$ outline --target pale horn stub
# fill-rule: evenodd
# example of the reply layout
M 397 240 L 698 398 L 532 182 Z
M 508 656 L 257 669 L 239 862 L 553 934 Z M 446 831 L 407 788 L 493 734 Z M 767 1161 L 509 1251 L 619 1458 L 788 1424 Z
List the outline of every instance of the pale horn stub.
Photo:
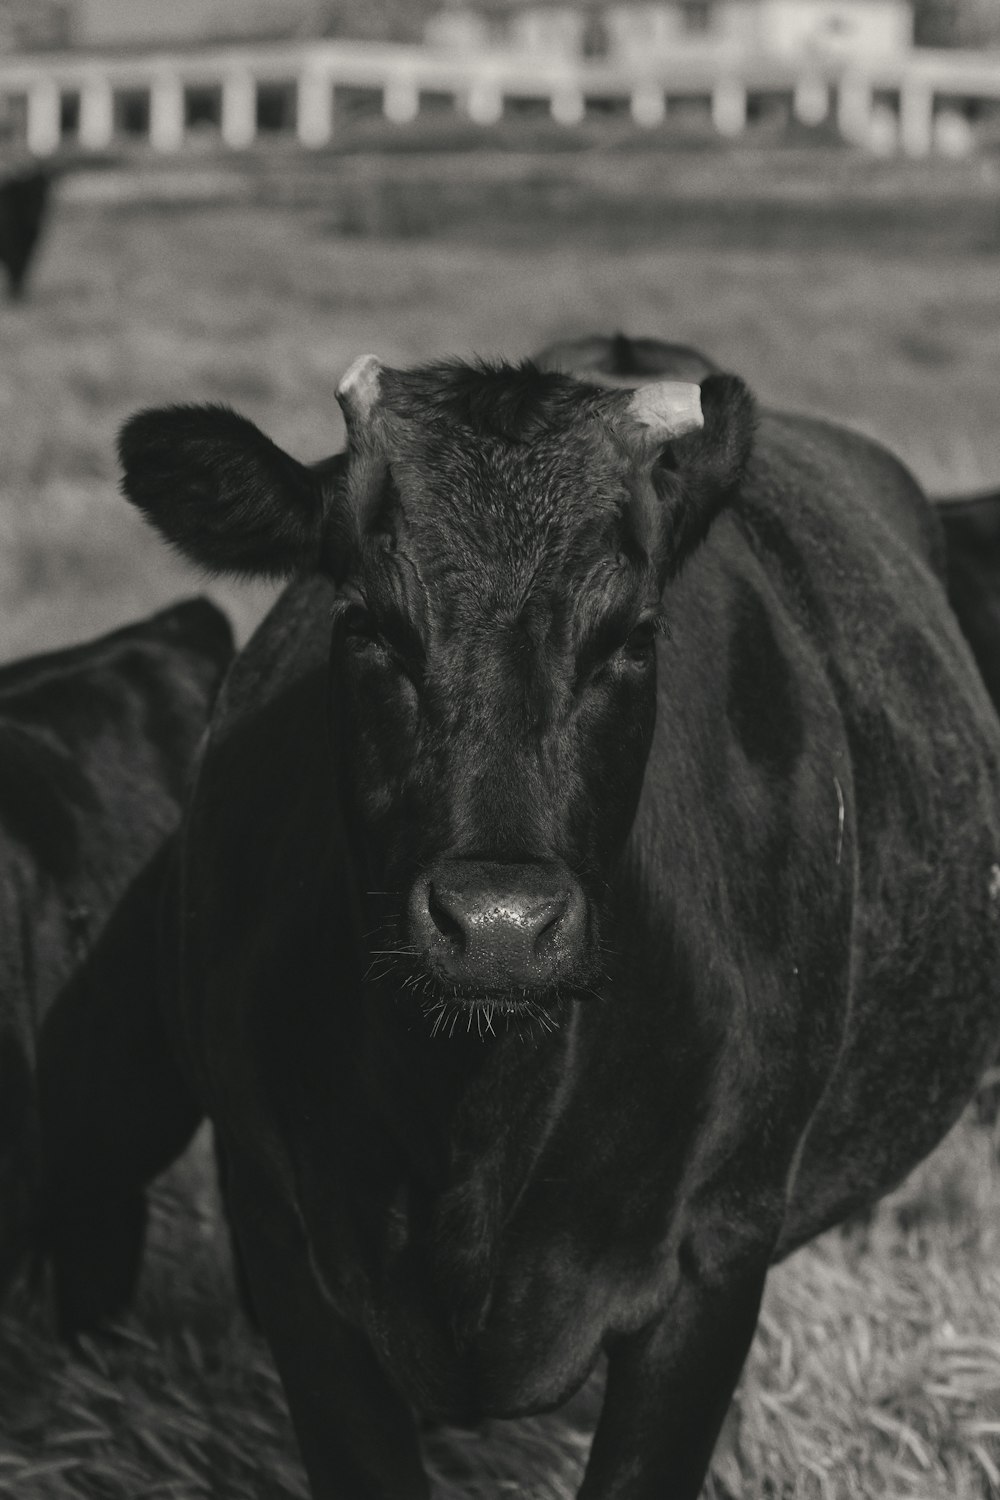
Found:
M 680 437 L 703 427 L 704 421 L 701 405 L 700 387 L 695 383 L 672 381 L 658 381 L 637 388 L 628 404 L 628 413 L 633 420 L 649 430 L 650 434 L 665 441 Z
M 350 366 L 337 386 L 336 397 L 349 423 L 363 423 L 369 418 L 379 398 L 381 364 L 375 355 L 367 354 L 358 357 Z

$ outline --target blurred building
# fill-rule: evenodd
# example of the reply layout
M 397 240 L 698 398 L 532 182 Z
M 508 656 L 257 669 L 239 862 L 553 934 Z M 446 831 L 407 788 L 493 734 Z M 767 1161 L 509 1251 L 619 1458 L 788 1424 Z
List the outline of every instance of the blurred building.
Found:
M 967 47 L 1000 46 L 1000 0 L 916 0 L 915 13 L 915 34 L 918 45 L 937 47 Z
M 729 39 L 772 55 L 793 56 L 814 55 L 856 57 L 893 55 L 913 47 L 913 10 L 910 0 L 719 0 L 719 26 Z
M 231 0 L 68 0 L 71 44 L 83 48 L 134 47 L 154 47 L 160 45 L 190 45 L 219 40 L 269 40 L 318 34 L 326 6 L 320 0 Z
M 912 44 L 936 47 L 1000 46 L 1000 0 L 0 0 L 0 51 L 41 51 L 68 46 L 90 49 L 136 49 L 317 36 L 426 43 L 438 48 L 469 53 L 499 48 L 555 58 L 606 57 L 630 61 L 673 53 L 686 42 L 702 46 L 725 41 L 787 56 L 817 51 L 840 56 L 894 53 Z
M 596 55 L 631 65 L 668 57 L 687 46 L 731 45 L 742 49 L 792 57 L 815 55 L 858 56 L 895 54 L 910 47 L 913 41 L 913 8 L 909 0 L 638 0 L 634 3 L 588 4 L 519 3 L 515 0 L 484 0 L 471 6 L 459 0 L 427 19 L 424 36 L 428 44 L 450 50 L 510 49 L 567 60 Z
M 423 22 L 438 0 L 0 0 L 0 52 L 45 50 L 57 47 L 134 50 L 197 45 L 215 42 L 264 41 L 319 36 L 342 36 L 373 40 L 420 41 Z
M 0 53 L 18 51 L 42 51 L 66 46 L 69 39 L 70 19 L 68 0 L 0 0 Z

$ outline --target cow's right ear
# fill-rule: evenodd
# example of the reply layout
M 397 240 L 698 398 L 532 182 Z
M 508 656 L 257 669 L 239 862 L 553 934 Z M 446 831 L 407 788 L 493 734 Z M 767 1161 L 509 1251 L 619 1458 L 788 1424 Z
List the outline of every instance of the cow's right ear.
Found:
M 331 493 L 327 464 L 313 471 L 284 453 L 247 419 L 220 405 L 170 407 L 140 412 L 127 422 L 118 437 L 123 493 L 170 543 L 192 560 L 213 572 L 281 578 L 316 569 L 321 565 Z

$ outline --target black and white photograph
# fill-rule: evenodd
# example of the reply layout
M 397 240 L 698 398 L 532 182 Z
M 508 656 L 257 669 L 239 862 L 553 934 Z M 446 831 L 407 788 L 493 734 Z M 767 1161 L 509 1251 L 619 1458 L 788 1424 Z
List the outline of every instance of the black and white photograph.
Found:
M 1000 1500 L 1000 0 L 0 0 L 0 1500 Z

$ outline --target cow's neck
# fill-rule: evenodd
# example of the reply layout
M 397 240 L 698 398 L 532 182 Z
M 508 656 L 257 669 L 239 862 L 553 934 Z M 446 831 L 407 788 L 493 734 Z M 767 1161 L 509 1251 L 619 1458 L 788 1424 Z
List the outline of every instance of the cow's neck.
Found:
M 572 1064 L 581 1029 L 581 1007 L 568 1004 L 557 1030 L 502 1034 L 483 1042 L 474 1034 L 431 1037 L 388 1022 L 373 1029 L 368 1038 L 366 1083 L 382 1128 L 391 1136 L 399 1169 L 397 1208 L 406 1221 L 406 1235 L 447 1294 L 455 1326 L 476 1327 L 485 1315 L 506 1227 L 566 1106 L 574 1072 Z
M 580 1030 L 580 1007 L 569 1003 L 552 1031 L 535 1022 L 514 1026 L 484 1040 L 471 1032 L 432 1036 L 422 1017 L 413 1025 L 400 1022 L 397 1008 L 369 1029 L 364 1052 L 368 1087 L 384 1126 L 392 1133 L 422 1188 L 434 1196 L 450 1191 L 474 1174 L 506 1173 L 514 1183 L 536 1158 L 560 1114 L 572 1074 L 571 1061 Z M 520 1165 L 511 1158 L 520 1154 L 529 1159 Z

